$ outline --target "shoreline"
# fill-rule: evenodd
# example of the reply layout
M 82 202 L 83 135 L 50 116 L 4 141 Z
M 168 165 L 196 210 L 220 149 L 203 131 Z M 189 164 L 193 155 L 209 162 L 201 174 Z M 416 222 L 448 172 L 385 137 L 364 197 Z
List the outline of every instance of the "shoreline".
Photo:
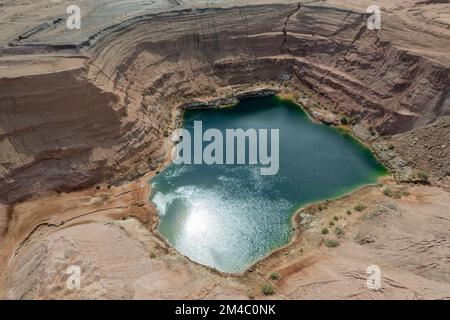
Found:
M 280 253 L 286 250 L 298 240 L 295 236 L 301 236 L 301 229 L 297 229 L 296 224 L 297 222 L 300 223 L 300 214 L 304 211 L 311 207 L 325 203 L 333 202 L 333 201 L 346 199 L 351 197 L 357 193 L 366 189 L 369 189 L 377 186 L 378 182 L 361 186 L 349 192 L 342 195 L 331 198 L 329 198 L 319 201 L 314 201 L 301 206 L 293 210 L 290 219 L 291 226 L 294 230 L 294 231 L 289 242 L 282 246 L 274 249 L 266 255 L 253 263 L 240 275 L 244 275 L 252 269 L 258 265 L 264 262 L 264 260 L 268 259 L 272 257 L 278 253 Z M 380 180 L 384 177 L 379 177 Z
M 351 139 L 361 147 L 367 149 L 370 153 L 382 167 L 384 169 L 384 173 L 377 177 L 377 181 L 373 183 L 361 185 L 334 197 L 311 202 L 295 207 L 289 215 L 290 228 L 294 229 L 289 241 L 284 245 L 273 249 L 261 258 L 256 260 L 242 271 L 232 273 L 219 270 L 213 267 L 195 261 L 180 252 L 159 232 L 158 227 L 160 221 L 158 212 L 150 197 L 152 190 L 151 186 L 148 182 L 160 172 L 167 168 L 171 163 L 171 151 L 175 143 L 169 139 L 165 140 L 169 146 L 166 151 L 166 160 L 156 169 L 146 174 L 141 178 L 145 183 L 146 190 L 144 199 L 150 204 L 156 213 L 157 225 L 152 231 L 169 246 L 179 254 L 195 264 L 205 267 L 211 271 L 225 276 L 238 277 L 244 276 L 259 264 L 294 244 L 297 236 L 301 234 L 300 230 L 296 228 L 296 223 L 302 211 L 312 206 L 343 199 L 350 197 L 358 192 L 367 188 L 372 188 L 379 184 L 381 179 L 392 176 L 390 172 L 369 145 L 362 141 L 352 134 L 351 130 L 340 132 L 339 127 L 315 118 L 307 109 L 304 105 L 295 100 L 283 97 L 283 93 L 280 93 L 280 89 L 269 86 L 262 86 L 239 92 L 239 87 L 234 94 L 206 99 L 198 98 L 175 106 L 175 110 L 182 110 L 178 120 L 176 117 L 173 124 L 179 124 L 173 130 L 180 128 L 184 125 L 184 112 L 192 110 L 213 110 L 219 108 L 232 108 L 242 101 L 250 99 L 274 96 L 280 99 L 294 104 L 302 110 L 307 116 L 310 121 L 323 124 L 338 131 L 337 133 L 349 135 Z M 237 101 L 234 103 L 227 103 L 231 101 Z
M 155 169 L 147 172 L 138 178 L 123 181 L 112 187 L 122 189 L 126 193 L 138 196 L 143 214 L 137 215 L 128 211 L 134 206 L 130 203 L 124 207 L 127 211 L 114 213 L 114 217 L 107 215 L 116 226 L 122 225 L 120 220 L 126 219 L 136 219 L 147 232 L 164 245 L 157 250 L 162 254 L 185 259 L 191 267 L 210 275 L 214 275 L 231 281 L 235 281 L 259 293 L 261 283 L 268 283 L 277 287 L 282 286 L 283 282 L 272 281 L 268 276 L 272 271 L 280 272 L 283 279 L 299 268 L 303 263 L 308 264 L 324 252 L 328 252 L 323 243 L 318 245 L 311 241 L 311 231 L 309 225 L 305 228 L 297 228 L 297 224 L 301 213 L 309 208 L 325 203 L 333 210 L 342 199 L 350 199 L 349 202 L 358 202 L 360 198 L 365 196 L 365 193 L 382 194 L 376 187 L 377 183 L 365 185 L 333 198 L 326 199 L 309 203 L 294 209 L 290 218 L 290 226 L 295 228 L 290 237 L 289 242 L 282 246 L 275 248 L 262 257 L 246 267 L 242 272 L 232 273 L 224 272 L 207 265 L 197 262 L 182 254 L 166 240 L 158 231 L 159 216 L 153 204 L 149 199 L 152 189 L 148 181 L 156 175 L 158 171 L 164 170 L 171 162 L 172 141 L 164 138 L 165 158 Z M 104 187 L 100 192 L 94 186 L 63 194 L 59 202 L 65 202 L 67 197 L 75 196 L 79 193 L 83 193 L 92 198 L 100 198 L 105 191 Z M 177 119 L 178 108 L 173 108 L 173 119 L 170 128 L 176 124 L 183 125 Z M 387 181 L 387 186 L 393 181 L 397 184 L 402 183 L 390 176 L 382 176 L 377 179 L 392 179 Z M 92 220 L 77 221 L 76 224 L 85 224 Z M 314 213 L 306 212 L 320 219 L 321 213 L 317 217 Z M 18 252 L 19 248 L 15 246 L 12 252 Z M 55 193 L 45 196 L 56 197 Z M 345 242 L 349 239 L 345 238 L 341 241 Z M 66 225 L 61 228 L 71 227 Z M 302 250 L 299 256 L 298 250 Z M 259 294 L 259 299 L 263 296 Z M 302 252 L 305 247 L 305 253 Z
M 159 217 L 153 204 L 149 199 L 150 194 L 152 190 L 148 181 L 160 171 L 164 170 L 170 164 L 171 160 L 172 143 L 170 138 L 165 138 L 163 147 L 166 151 L 166 155 L 163 161 L 153 170 L 147 172 L 141 176 L 134 179 L 121 181 L 115 186 L 125 188 L 135 193 L 134 186 L 137 186 L 140 190 L 143 189 L 143 192 L 139 192 L 142 203 L 145 204 L 144 210 L 146 211 L 150 218 L 156 220 L 156 224 L 152 227 L 136 216 L 128 216 L 138 219 L 148 231 L 164 243 L 167 247 L 178 255 L 183 257 L 192 263 L 216 274 L 229 278 L 245 279 L 245 276 L 252 272 L 252 269 L 269 261 L 269 259 L 279 253 L 287 250 L 300 239 L 298 237 L 302 233 L 298 230 L 293 233 L 288 243 L 280 247 L 275 248 L 266 255 L 248 266 L 244 271 L 237 273 L 229 273 L 218 270 L 213 267 L 199 263 L 182 254 L 175 248 L 160 234 L 158 229 Z M 309 203 L 293 211 L 290 220 L 291 227 L 293 227 L 296 220 L 301 212 L 311 206 L 326 202 L 350 197 L 361 190 L 373 187 L 373 184 L 369 185 L 365 185 L 341 196 L 331 199 L 327 199 L 317 202 Z M 95 185 L 92 186 L 69 192 L 64 194 L 68 195 L 77 192 L 91 192 L 93 197 L 99 194 L 95 189 Z M 176 113 L 182 109 L 174 105 L 172 122 L 170 123 L 169 128 L 173 128 L 174 126 L 184 124 L 179 122 Z M 307 115 L 309 115 L 308 110 L 296 101 L 292 101 L 304 110 Z M 35 200 L 55 193 L 49 192 L 49 194 L 30 199 Z M 237 88 L 233 88 L 233 92 L 239 92 L 242 87 Z M 269 88 L 275 87 L 275 90 L 280 88 L 269 84 Z M 322 123 L 319 118 L 314 121 Z M 103 181 L 98 183 L 101 184 L 106 183 Z M 257 87 L 261 90 L 261 85 Z M 372 154 L 374 152 L 369 148 Z

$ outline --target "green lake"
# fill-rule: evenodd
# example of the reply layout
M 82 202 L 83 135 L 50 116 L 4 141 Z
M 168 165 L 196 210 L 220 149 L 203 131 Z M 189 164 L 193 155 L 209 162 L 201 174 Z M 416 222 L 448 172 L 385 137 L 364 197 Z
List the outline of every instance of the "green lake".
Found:
M 171 164 L 148 182 L 153 186 L 150 199 L 156 206 L 160 218 L 159 231 L 174 248 L 194 261 L 231 273 L 240 272 L 275 249 L 288 243 L 292 235 L 291 217 L 297 209 L 309 203 L 337 197 L 368 184 L 375 183 L 380 176 L 386 174 L 384 167 L 377 161 L 370 151 L 348 135 L 328 126 L 312 122 L 298 104 L 273 97 L 246 100 L 231 108 L 186 111 L 184 115 L 184 127 L 192 133 L 195 121 L 202 120 L 203 129 L 216 128 L 223 132 L 227 129 L 279 129 L 279 172 L 275 175 L 260 175 L 260 165 L 199 165 Z

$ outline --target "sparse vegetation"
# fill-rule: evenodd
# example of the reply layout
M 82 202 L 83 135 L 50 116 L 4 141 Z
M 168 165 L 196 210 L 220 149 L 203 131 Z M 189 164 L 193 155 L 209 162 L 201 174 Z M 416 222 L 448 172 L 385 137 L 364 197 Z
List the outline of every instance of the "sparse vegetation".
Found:
M 337 220 L 338 222 L 339 218 L 338 216 L 334 216 L 333 218 L 336 222 Z
M 95 189 L 96 187 L 96 190 L 100 190 L 101 188 L 101 186 L 100 185 L 96 185 Z
M 149 254 L 150 259 L 152 259 L 156 258 L 156 255 L 152 250 Z
M 348 209 L 346 212 L 347 215 L 351 215 L 352 213 L 352 211 Z
M 332 221 L 330 221 L 329 224 L 330 227 L 334 226 L 334 222 Z
M 247 289 L 246 294 L 249 299 L 252 300 L 255 298 L 253 292 L 249 289 Z
M 354 208 L 354 210 L 360 212 L 365 210 L 366 208 L 366 206 L 360 203 L 358 203 Z
M 163 132 L 164 137 L 169 137 L 169 133 L 168 130 L 165 129 Z
M 341 124 L 343 125 L 347 125 L 349 124 L 349 120 L 348 117 L 344 116 L 342 116 L 341 119 Z
M 403 188 L 401 189 L 403 190 L 400 190 L 402 196 L 409 196 L 410 194 L 408 190 L 405 188 L 407 187 Z
M 383 193 L 385 196 L 392 197 L 393 193 L 392 189 L 388 188 L 390 187 L 385 187 L 387 188 L 384 188 Z
M 328 234 L 329 232 L 328 228 L 324 228 L 321 230 L 321 234 L 324 235 Z
M 429 175 L 425 171 L 419 170 L 418 170 L 415 175 L 416 179 L 419 181 L 423 183 L 427 183 L 429 179 Z
M 266 283 L 262 287 L 262 293 L 265 295 L 271 295 L 275 293 L 274 289 L 271 285 Z
M 325 242 L 325 246 L 330 248 L 334 248 L 338 246 L 339 244 L 340 243 L 336 240 L 332 239 L 327 239 Z
M 279 280 L 281 277 L 279 273 L 277 272 L 272 272 L 270 275 L 270 279 L 273 280 Z
M 409 193 L 405 187 L 404 187 L 397 189 L 394 190 L 388 187 L 387 187 L 383 190 L 383 194 L 388 197 L 393 197 L 391 198 L 399 199 L 404 196 L 408 196 L 409 194 Z
M 401 193 L 397 192 L 396 191 L 393 195 L 393 198 L 398 199 L 400 199 L 402 197 Z
M 336 227 L 335 230 L 334 229 L 336 235 L 338 236 L 342 236 L 344 233 L 343 229 L 339 228 L 341 227 Z

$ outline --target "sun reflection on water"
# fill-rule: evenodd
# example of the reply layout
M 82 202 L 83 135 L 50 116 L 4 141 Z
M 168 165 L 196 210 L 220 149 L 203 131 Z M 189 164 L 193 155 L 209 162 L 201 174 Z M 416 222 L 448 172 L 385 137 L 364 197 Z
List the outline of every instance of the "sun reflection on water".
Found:
M 194 206 L 190 211 L 187 221 L 186 220 L 185 230 L 188 236 L 194 236 L 203 234 L 207 233 L 209 227 L 210 228 L 212 223 L 211 216 L 206 208 Z

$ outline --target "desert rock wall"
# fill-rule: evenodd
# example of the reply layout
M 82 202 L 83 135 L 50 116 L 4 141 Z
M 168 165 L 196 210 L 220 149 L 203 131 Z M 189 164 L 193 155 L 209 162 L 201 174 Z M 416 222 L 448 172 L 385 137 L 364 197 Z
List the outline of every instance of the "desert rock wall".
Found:
M 121 166 L 125 166 L 136 175 L 139 168 L 132 163 L 135 156 L 144 157 L 147 152 L 155 156 L 155 150 L 161 147 L 157 144 L 152 144 L 152 128 L 145 119 L 141 118 L 139 113 L 131 114 L 114 94 L 102 90 L 87 80 L 86 70 L 82 68 L 41 75 L 35 75 L 0 79 L 0 104 L 2 108 L 0 115 L 0 198 L 2 202 L 11 203 L 49 190 L 66 191 L 94 184 L 99 181 L 111 181 L 121 177 Z M 142 169 L 144 173 L 151 162 L 146 159 L 147 167 Z
M 106 82 L 113 82 L 112 89 L 122 88 L 128 91 L 130 82 L 137 91 L 129 95 L 134 98 L 145 92 L 147 102 L 162 100 L 171 95 L 201 94 L 205 89 L 219 86 L 240 84 L 293 77 L 330 99 L 342 113 L 361 114 L 382 134 L 396 134 L 431 123 L 439 117 L 450 114 L 448 99 L 450 83 L 448 65 L 397 45 L 406 42 L 403 37 L 395 38 L 392 33 L 395 17 L 386 17 L 386 31 L 371 31 L 366 28 L 367 15 L 330 7 L 294 4 L 258 6 L 156 15 L 111 33 L 96 44 L 93 50 L 93 79 L 107 77 Z M 164 87 L 167 82 L 178 91 L 172 93 L 169 87 Z M 437 41 L 436 36 L 431 34 L 430 41 Z M 414 29 L 410 35 L 413 41 L 415 36 Z
M 174 107 L 184 100 L 206 94 L 214 95 L 220 87 L 250 85 L 272 81 L 280 83 L 289 80 L 309 88 L 326 101 L 331 111 L 354 118 L 382 135 L 393 135 L 420 128 L 450 114 L 449 105 L 449 66 L 447 57 L 439 52 L 426 51 L 426 47 L 450 48 L 450 40 L 430 31 L 420 33 L 421 41 L 416 40 L 417 30 L 391 13 L 384 15 L 382 31 L 371 31 L 366 28 L 366 14 L 323 4 L 299 5 L 294 3 L 177 11 L 143 16 L 113 27 L 80 51 L 88 60 L 81 66 L 37 74 L 0 76 L 0 149 L 0 202 L 11 203 L 48 190 L 67 191 L 103 181 L 109 183 L 135 177 L 157 166 L 164 159 L 164 134 L 173 122 Z

